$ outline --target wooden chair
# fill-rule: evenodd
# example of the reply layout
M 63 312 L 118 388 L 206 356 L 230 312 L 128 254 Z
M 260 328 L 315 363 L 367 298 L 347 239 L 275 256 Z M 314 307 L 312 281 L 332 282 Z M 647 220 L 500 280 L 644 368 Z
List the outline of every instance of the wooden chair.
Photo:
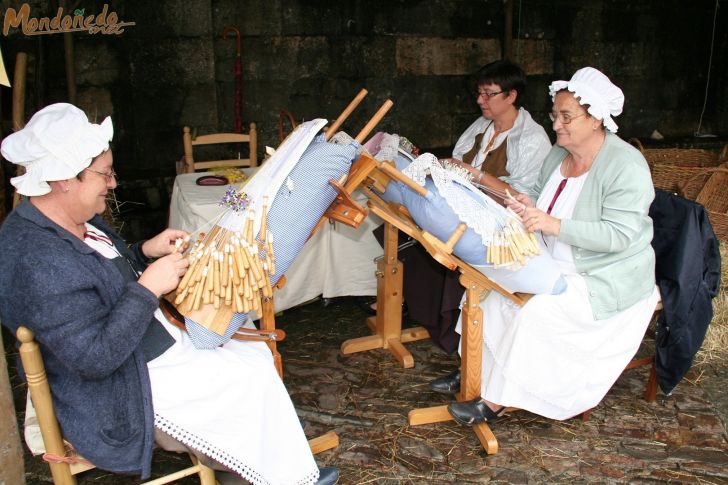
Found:
M 39 345 L 35 342 L 33 331 L 21 326 L 17 331 L 16 336 L 21 343 L 19 351 L 32 401 L 36 412 L 46 452 L 43 456 L 44 460 L 48 462 L 55 485 L 76 485 L 75 475 L 96 467 L 76 453 L 63 439 L 52 402 L 51 391 L 49 386 Z M 147 485 L 156 485 L 169 483 L 187 476 L 198 474 L 201 485 L 216 485 L 214 470 L 200 463 L 195 456 L 190 454 L 193 466 L 145 483 Z
M 656 370 L 655 352 L 654 348 L 642 357 L 635 356 L 628 364 L 622 373 L 632 369 L 649 366 L 649 369 L 643 397 L 647 402 L 654 402 L 657 396 L 658 386 Z M 660 300 L 656 307 L 651 321 L 651 325 L 656 321 L 663 307 Z M 582 413 L 581 418 L 583 422 L 588 422 L 594 407 Z M 645 336 L 654 339 L 654 332 L 650 325 L 647 330 Z
M 250 130 L 248 134 L 230 133 L 219 133 L 197 136 L 193 136 L 189 126 L 184 126 L 183 131 L 184 161 L 184 167 L 185 173 L 191 173 L 201 169 L 208 169 L 214 167 L 255 167 L 258 165 L 257 152 L 257 131 L 255 123 L 250 123 Z M 249 143 L 249 154 L 248 158 L 241 158 L 239 152 L 237 158 L 232 158 L 202 161 L 196 161 L 193 152 L 194 147 L 206 145 L 212 145 L 241 144 L 244 143 Z M 217 147 L 229 150 L 232 148 L 231 147 Z M 232 147 L 233 151 L 240 148 Z

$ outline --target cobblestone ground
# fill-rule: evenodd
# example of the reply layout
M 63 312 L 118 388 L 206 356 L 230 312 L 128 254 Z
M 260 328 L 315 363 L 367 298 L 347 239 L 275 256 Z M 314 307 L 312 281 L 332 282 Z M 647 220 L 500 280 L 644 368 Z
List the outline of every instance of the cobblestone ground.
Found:
M 325 307 L 319 301 L 284 313 L 278 317 L 278 326 L 286 330 L 288 338 L 279 346 L 284 360 L 285 381 L 310 438 L 334 429 L 342 439 L 339 448 L 316 455 L 320 466 L 338 466 L 341 472 L 340 484 L 398 484 L 555 483 L 728 483 L 728 436 L 725 429 L 728 416 L 728 371 L 725 365 L 708 364 L 695 368 L 670 396 L 659 395 L 656 403 L 646 403 L 641 397 L 646 379 L 646 369 L 634 369 L 624 374 L 586 422 L 576 419 L 558 423 L 523 411 L 508 415 L 492 425 L 501 449 L 496 455 L 486 456 L 472 431 L 453 422 L 413 427 L 407 425 L 407 413 L 412 409 L 446 403 L 444 397 L 428 391 L 428 381 L 454 369 L 458 362 L 427 341 L 406 344 L 416 360 L 414 369 L 402 369 L 387 351 L 378 350 L 342 357 L 338 348 L 344 340 L 368 334 L 363 313 L 352 299 L 343 299 Z M 50 483 L 49 471 L 38 458 L 26 457 L 27 483 Z M 138 481 L 92 470 L 79 480 L 79 484 L 124 484 Z M 161 475 L 186 462 L 186 457 L 160 452 L 155 454 L 154 472 Z M 22 386 L 18 386 L 17 403 L 22 399 Z M 197 483 L 192 478 L 179 483 Z

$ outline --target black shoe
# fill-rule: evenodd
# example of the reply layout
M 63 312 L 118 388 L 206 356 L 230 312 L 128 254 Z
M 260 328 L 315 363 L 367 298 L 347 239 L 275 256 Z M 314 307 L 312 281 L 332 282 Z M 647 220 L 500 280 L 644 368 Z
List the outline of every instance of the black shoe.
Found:
M 460 368 L 454 372 L 446 376 L 435 379 L 430 384 L 430 388 L 432 391 L 444 394 L 455 394 L 460 390 L 461 377 Z
M 333 485 L 337 483 L 339 478 L 339 472 L 337 468 L 333 467 L 325 467 L 319 469 L 320 475 L 316 485 Z
M 371 316 L 376 316 L 376 309 L 371 306 L 376 303 L 376 297 L 361 296 L 359 297 L 355 297 L 356 304 L 362 311 Z
M 504 414 L 506 408 L 502 407 L 496 411 L 493 411 L 482 398 L 479 397 L 470 401 L 452 403 L 447 407 L 448 411 L 458 423 L 468 426 L 485 422 L 492 422 Z

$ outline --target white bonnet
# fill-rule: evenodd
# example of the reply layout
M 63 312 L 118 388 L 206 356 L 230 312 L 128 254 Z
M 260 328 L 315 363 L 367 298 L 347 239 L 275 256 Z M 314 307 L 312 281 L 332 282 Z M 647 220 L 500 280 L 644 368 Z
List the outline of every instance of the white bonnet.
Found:
M 46 107 L 36 113 L 24 128 L 10 135 L 4 139 L 0 150 L 5 159 L 25 167 L 26 173 L 10 180 L 20 194 L 27 196 L 39 196 L 50 192 L 48 181 L 66 180 L 74 177 L 90 165 L 93 158 L 108 149 L 113 135 L 112 120 L 108 117 L 100 124 L 90 123 L 85 113 L 75 106 L 65 103 L 58 103 Z
M 624 96 L 622 90 L 610 81 L 608 77 L 600 71 L 590 66 L 577 70 L 569 81 L 559 80 L 552 83 L 549 87 L 549 92 L 553 101 L 557 92 L 563 89 L 567 89 L 575 94 L 579 99 L 580 105 L 589 104 L 588 113 L 592 116 L 602 121 L 606 129 L 615 134 L 618 128 L 612 117 L 621 114 L 624 102 Z

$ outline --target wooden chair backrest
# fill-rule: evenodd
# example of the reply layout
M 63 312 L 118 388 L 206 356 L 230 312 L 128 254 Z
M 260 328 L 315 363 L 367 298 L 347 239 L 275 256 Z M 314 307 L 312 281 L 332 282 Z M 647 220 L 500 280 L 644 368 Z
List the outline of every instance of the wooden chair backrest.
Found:
M 186 173 L 191 173 L 197 170 L 215 167 L 255 167 L 258 165 L 257 152 L 257 129 L 255 123 L 250 123 L 250 129 L 248 134 L 230 133 L 219 133 L 204 135 L 193 137 L 190 129 L 187 125 L 183 129 L 184 160 Z M 193 153 L 194 147 L 209 145 L 234 144 L 241 144 L 246 142 L 249 146 L 249 153 L 248 158 L 233 158 L 216 160 L 196 161 Z
M 51 393 L 39 345 L 34 339 L 34 333 L 26 327 L 20 326 L 16 333 L 16 337 L 21 343 L 19 351 L 33 405 L 35 409 L 46 452 L 43 459 L 49 463 L 54 485 L 77 485 L 75 475 L 96 467 L 76 453 L 68 443 L 64 441 L 54 410 Z M 199 475 L 201 485 L 216 485 L 214 471 L 198 462 L 194 456 L 190 455 L 193 462 L 192 466 L 146 483 L 150 485 L 165 484 L 193 474 Z

